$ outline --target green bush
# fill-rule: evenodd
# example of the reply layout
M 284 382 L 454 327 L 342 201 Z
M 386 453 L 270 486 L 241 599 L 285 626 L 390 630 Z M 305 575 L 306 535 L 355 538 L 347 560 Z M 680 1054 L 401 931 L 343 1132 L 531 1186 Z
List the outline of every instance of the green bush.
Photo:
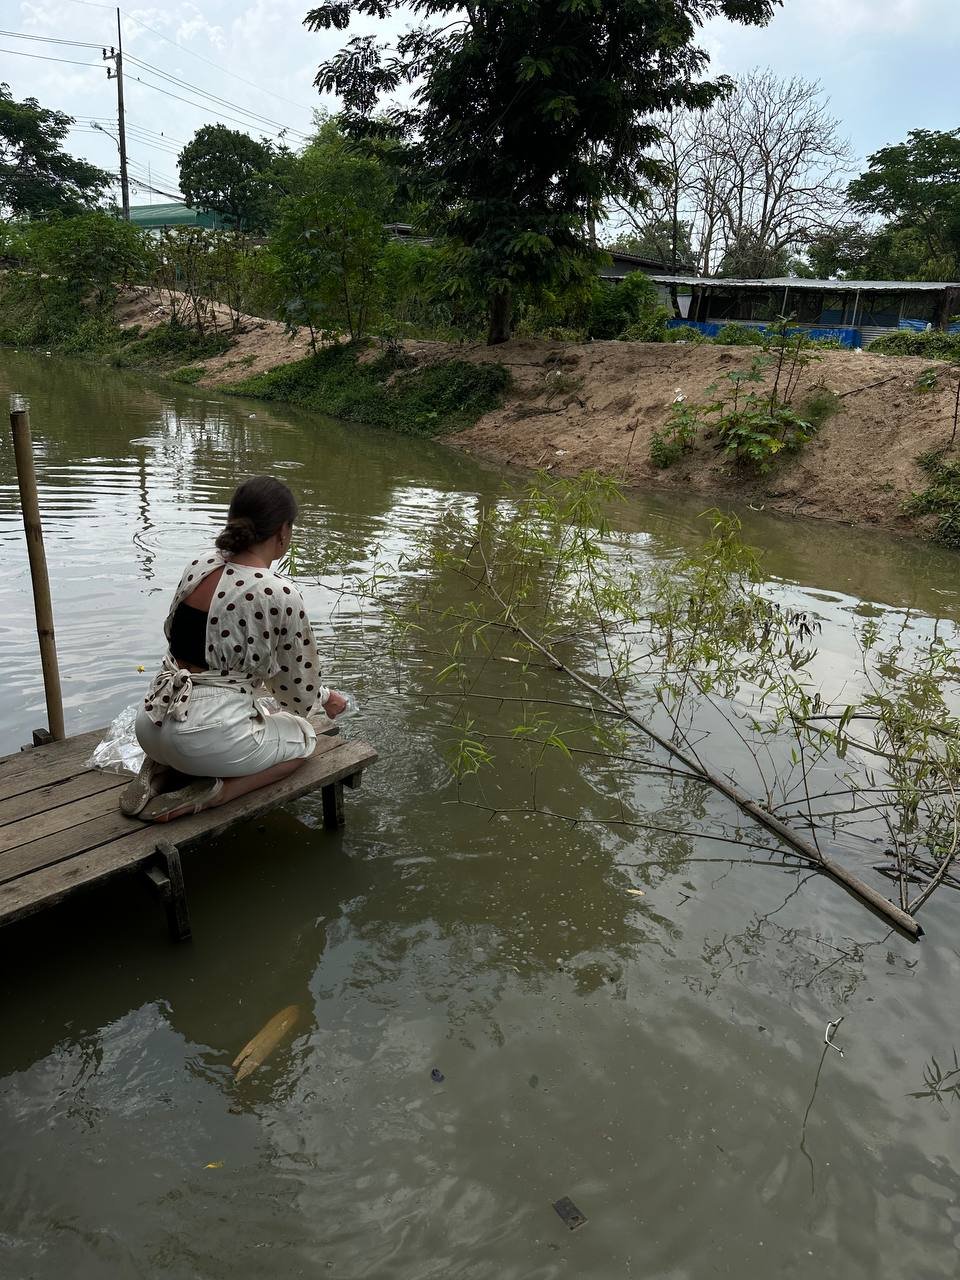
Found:
M 185 359 L 194 361 L 221 355 L 231 348 L 232 338 L 226 333 L 209 333 L 202 337 L 193 328 L 179 324 L 164 324 L 129 342 L 113 356 L 112 363 L 118 367 L 159 366 L 181 365 Z
M 561 342 L 578 343 L 585 341 L 587 334 L 582 330 L 561 326 L 550 326 L 543 330 L 542 336 L 547 339 Z
M 912 356 L 923 356 L 931 359 L 960 360 L 960 334 L 951 334 L 938 330 L 918 332 L 904 330 L 879 336 L 870 345 L 869 350 L 873 353 Z
M 923 493 L 915 493 L 902 504 L 905 514 L 914 516 L 933 515 L 937 520 L 933 536 L 934 540 L 949 547 L 960 549 L 960 462 L 945 462 L 943 456 L 944 450 L 927 452 L 918 456 L 916 462 L 931 482 Z
M 663 340 L 667 342 L 676 343 L 681 342 L 696 345 L 710 344 L 712 340 L 699 329 L 691 325 L 680 325 L 671 328 L 667 328 Z
M 761 330 L 739 323 L 733 322 L 725 325 L 721 328 L 713 341 L 718 345 L 763 346 L 767 340 Z
M 587 323 L 588 336 L 595 339 L 618 339 L 629 327 L 647 322 L 660 309 L 658 292 L 652 280 L 641 272 L 633 272 L 620 282 L 596 281 L 593 287 Z
M 352 343 L 322 348 L 315 356 L 244 380 L 229 388 L 228 393 L 296 404 L 337 418 L 378 426 L 411 435 L 432 435 L 464 429 L 501 403 L 510 379 L 507 370 L 497 363 L 471 364 L 456 359 L 398 372 L 396 361 L 388 355 L 375 360 L 360 360 L 361 348 Z
M 628 341 L 660 343 L 664 342 L 668 331 L 667 324 L 671 314 L 665 307 L 656 306 L 642 316 L 640 320 L 636 321 L 627 327 L 620 336 L 622 341 Z
M 204 374 L 205 370 L 203 366 L 184 366 L 173 371 L 169 375 L 170 379 L 176 382 L 187 385 L 193 385 L 197 383 Z
M 681 401 L 674 404 L 669 417 L 663 428 L 653 433 L 650 450 L 651 461 L 656 468 L 665 469 L 677 462 L 683 454 L 691 450 L 699 433 L 705 425 L 705 415 L 709 410 L 709 406 L 689 405 Z

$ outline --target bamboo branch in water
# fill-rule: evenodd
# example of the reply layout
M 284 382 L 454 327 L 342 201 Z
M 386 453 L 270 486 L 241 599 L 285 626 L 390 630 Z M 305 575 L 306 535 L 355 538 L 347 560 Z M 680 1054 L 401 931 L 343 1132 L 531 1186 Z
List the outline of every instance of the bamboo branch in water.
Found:
M 570 667 L 535 636 L 517 616 L 511 603 L 505 600 L 494 585 L 486 557 L 480 545 L 484 571 L 480 584 L 496 602 L 516 633 L 552 664 L 557 671 L 566 675 L 586 692 L 603 703 L 632 724 L 692 772 L 700 776 L 717 791 L 727 797 L 741 810 L 822 869 L 835 880 L 913 939 L 920 937 L 923 929 L 914 918 L 844 867 L 819 851 L 816 847 L 755 802 L 731 781 L 713 772 L 675 741 L 660 734 L 649 724 Z M 915 909 L 930 893 L 924 893 L 911 906 Z

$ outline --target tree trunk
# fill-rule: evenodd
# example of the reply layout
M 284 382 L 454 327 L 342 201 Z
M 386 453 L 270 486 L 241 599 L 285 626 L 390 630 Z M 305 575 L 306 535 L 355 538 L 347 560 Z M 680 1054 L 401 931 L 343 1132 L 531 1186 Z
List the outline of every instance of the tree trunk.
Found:
M 489 323 L 487 339 L 487 345 L 495 345 L 508 341 L 511 335 L 511 325 L 513 305 L 510 287 L 494 290 L 490 295 L 488 302 L 488 315 Z
M 948 289 L 938 298 L 935 317 L 933 323 L 935 328 L 943 330 L 949 327 L 952 317 L 960 307 L 960 291 L 953 289 Z

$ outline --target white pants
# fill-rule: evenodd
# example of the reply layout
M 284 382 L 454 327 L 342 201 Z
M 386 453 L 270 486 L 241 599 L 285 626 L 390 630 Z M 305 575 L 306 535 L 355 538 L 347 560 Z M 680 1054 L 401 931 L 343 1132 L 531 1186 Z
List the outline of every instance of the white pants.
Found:
M 259 712 L 250 694 L 230 688 L 195 684 L 190 694 L 187 719 L 179 722 L 167 716 L 159 729 L 150 714 L 141 709 L 136 722 L 136 736 L 147 757 L 189 775 L 227 778 L 252 775 L 284 762 L 309 757 L 316 746 L 316 731 L 306 719 L 285 711 L 264 715 Z

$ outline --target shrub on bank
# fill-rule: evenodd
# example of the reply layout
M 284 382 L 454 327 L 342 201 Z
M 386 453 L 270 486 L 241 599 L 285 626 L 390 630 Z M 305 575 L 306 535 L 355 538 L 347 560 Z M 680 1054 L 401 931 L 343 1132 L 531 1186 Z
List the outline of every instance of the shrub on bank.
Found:
M 960 360 L 960 334 L 952 334 L 939 330 L 933 330 L 918 332 L 905 330 L 879 336 L 870 345 L 869 352 L 893 355 L 922 356 L 932 359 Z
M 740 323 L 733 322 L 725 325 L 720 329 L 714 340 L 716 345 L 763 346 L 766 341 L 765 335 L 759 330 Z
M 465 429 L 487 412 L 501 405 L 510 376 L 504 367 L 494 363 L 472 364 L 459 360 L 444 361 L 411 369 L 398 368 L 396 358 L 386 355 L 374 360 L 360 360 L 363 348 L 353 343 L 322 348 L 315 356 L 249 378 L 226 389 L 229 393 L 294 404 L 342 419 L 382 427 L 409 435 L 433 435 Z
M 920 454 L 915 461 L 930 481 L 927 488 L 923 493 L 914 493 L 902 504 L 905 514 L 915 516 L 932 515 L 937 521 L 933 536 L 934 540 L 948 547 L 960 549 L 960 462 L 945 460 L 945 450 L 937 450 Z

